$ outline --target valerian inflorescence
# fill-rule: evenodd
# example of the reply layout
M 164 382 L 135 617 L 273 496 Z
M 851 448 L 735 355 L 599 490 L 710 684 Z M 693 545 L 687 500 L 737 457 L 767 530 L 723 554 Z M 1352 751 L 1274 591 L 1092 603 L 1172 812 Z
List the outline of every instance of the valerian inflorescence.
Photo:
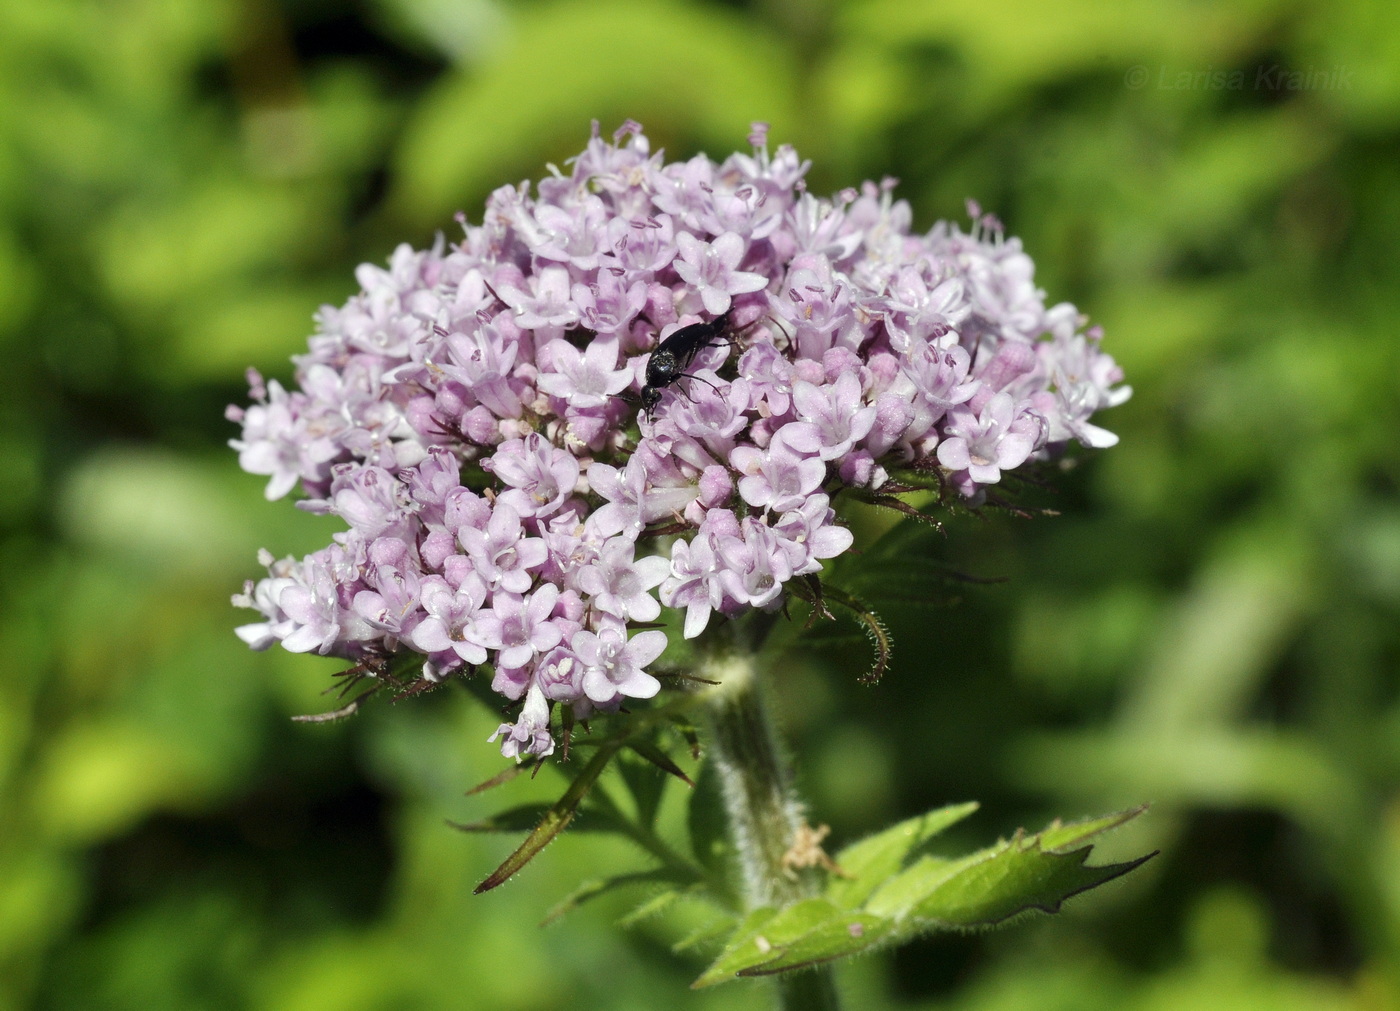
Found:
M 252 405 L 228 409 L 243 434 L 232 442 L 246 471 L 268 476 L 268 499 L 303 490 L 302 509 L 339 516 L 348 528 L 304 560 L 263 558 L 269 574 L 233 598 L 262 617 L 237 631 L 250 646 L 327 654 L 358 662 L 416 654 L 428 683 L 490 665 L 495 691 L 522 704 L 517 720 L 498 729 L 506 757 L 552 753 L 551 709 L 567 705 L 578 719 L 656 694 L 661 684 L 648 670 L 668 645 L 665 632 L 649 627 L 664 607 L 683 611 L 683 636 L 694 639 L 721 616 L 781 608 L 787 585 L 853 545 L 831 504 L 837 492 L 892 489 L 891 471 L 919 471 L 975 505 L 1006 472 L 1053 456 L 1071 439 L 1099 448 L 1117 440 L 1090 419 L 1129 396 L 1120 371 L 1072 304 L 1046 305 L 1021 244 L 972 203 L 970 232 L 942 222 L 924 235 L 910 234 L 910 210 L 884 181 L 822 199 L 805 192 L 806 163 L 786 144 L 769 153 L 764 126 L 754 126 L 753 153 L 666 163 L 630 121 L 608 142 L 595 133 L 567 172 L 494 192 L 479 226 L 460 218 L 465 236 L 421 251 L 400 245 L 386 269 L 365 265 L 356 272 L 362 291 L 340 308 L 323 307 L 307 353 L 296 358 L 296 390 L 250 373 Z M 648 385 L 648 354 L 682 328 L 726 316 L 723 334 L 695 349 L 681 379 Z

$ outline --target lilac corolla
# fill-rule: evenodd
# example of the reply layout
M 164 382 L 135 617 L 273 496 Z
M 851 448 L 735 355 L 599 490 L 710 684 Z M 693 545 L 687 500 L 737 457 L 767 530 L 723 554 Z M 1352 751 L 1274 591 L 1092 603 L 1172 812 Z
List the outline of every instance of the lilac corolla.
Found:
M 650 556 L 634 560 L 635 544 L 624 537 L 615 537 L 604 543 L 593 561 L 581 567 L 577 575 L 577 584 L 581 592 L 587 595 L 594 609 L 627 621 L 652 621 L 660 615 L 660 605 L 648 591 L 660 584 L 669 572 L 670 564 L 664 557 Z
M 567 262 L 579 270 L 597 269 L 606 240 L 605 227 L 611 215 L 603 200 L 596 195 L 588 194 L 582 200 L 567 207 L 543 204 L 538 207 L 535 217 L 541 231 L 540 240 L 533 247 L 534 254 L 541 259 Z
M 269 648 L 273 643 L 283 641 L 295 628 L 296 623 L 282 609 L 279 603 L 282 591 L 296 584 L 292 574 L 298 562 L 292 558 L 277 560 L 265 549 L 259 551 L 259 562 L 269 571 L 269 576 L 255 583 L 251 580 L 247 580 L 241 593 L 232 595 L 232 606 L 259 611 L 266 620 L 239 626 L 234 631 L 250 648 L 259 651 Z
M 534 678 L 545 697 L 553 701 L 572 703 L 584 697 L 582 683 L 585 669 L 583 663 L 569 646 L 561 645 L 543 655 L 537 662 L 534 672 Z
M 717 566 L 710 533 L 702 528 L 691 541 L 677 540 L 673 543 L 670 564 L 670 573 L 660 585 L 660 597 L 665 606 L 686 609 L 683 633 L 685 639 L 694 639 L 707 627 L 712 611 L 720 606 L 721 596 Z
M 743 607 L 765 608 L 778 602 L 783 586 L 794 574 L 790 558 L 773 528 L 751 516 L 742 521 L 739 536 L 721 536 L 716 539 L 716 558 L 720 566 L 719 586 L 725 598 L 721 608 L 734 612 Z
M 631 384 L 634 378 L 631 368 L 618 365 L 618 346 L 616 341 L 600 337 L 592 340 L 582 352 L 564 340 L 554 340 L 544 349 L 551 363 L 550 371 L 541 371 L 538 381 L 539 388 L 550 395 L 559 397 L 575 408 L 601 407 Z
M 758 509 L 770 509 L 779 513 L 797 507 L 820 486 L 826 474 L 826 466 L 817 454 L 821 446 L 820 435 L 815 425 L 804 423 L 793 423 L 783 427 L 764 450 L 751 447 L 738 447 L 730 455 L 730 462 L 736 471 L 744 475 L 738 482 L 738 490 L 745 502 Z
M 666 635 L 662 632 L 653 630 L 640 632 L 628 639 L 625 628 L 620 622 L 609 620 L 602 623 L 596 632 L 582 630 L 574 634 L 571 641 L 572 650 L 583 666 L 582 688 L 586 697 L 596 704 L 604 705 L 614 702 L 620 697 L 651 698 L 659 691 L 660 682 L 643 669 L 658 658 L 666 647 Z
M 915 413 L 921 417 L 917 428 L 921 431 L 943 418 L 951 408 L 969 401 L 983 385 L 981 379 L 968 379 L 972 359 L 967 349 L 953 341 L 943 339 L 921 346 L 904 361 L 903 370 L 913 384 L 916 395 Z
M 979 415 L 962 408 L 955 409 L 948 424 L 948 436 L 937 448 L 939 462 L 953 471 L 966 471 L 974 483 L 986 485 L 1000 482 L 1002 471 L 1021 466 L 1035 449 L 1043 434 L 1044 422 L 1041 416 L 1027 409 L 1019 409 L 1009 394 L 999 393 L 990 399 Z
M 282 639 L 282 646 L 293 653 L 314 651 L 329 655 L 338 642 L 351 640 L 344 627 L 344 616 L 340 601 L 343 586 L 334 578 L 324 555 L 314 554 L 305 559 L 289 584 L 285 585 L 277 598 L 277 605 L 293 624 L 293 629 Z
M 349 611 L 383 636 L 386 645 L 392 648 L 403 634 L 411 629 L 411 622 L 420 612 L 421 576 L 412 559 L 406 557 L 407 545 L 400 541 L 393 541 L 405 550 L 405 557 L 375 562 L 367 571 L 366 576 L 371 587 L 355 593 Z M 375 548 L 386 542 L 377 542 L 371 549 L 371 555 L 375 554 Z
M 558 510 L 573 491 L 580 474 L 580 463 L 573 454 L 552 444 L 535 432 L 522 439 L 513 439 L 502 444 L 491 457 L 483 462 L 483 466 L 508 487 L 497 499 L 514 509 L 523 517 L 546 517 Z
M 321 406 L 312 402 L 302 392 L 288 394 L 275 379 L 264 385 L 260 375 L 249 369 L 249 380 L 255 403 L 246 409 L 232 406 L 227 413 L 230 420 L 243 424 L 243 438 L 231 440 L 230 445 L 239 452 L 240 466 L 249 473 L 270 476 L 264 496 L 270 501 L 283 497 L 301 480 L 316 480 L 342 452 L 334 436 L 345 427 L 341 420 L 328 415 Z
M 555 750 L 555 742 L 549 731 L 549 707 L 541 688 L 532 685 L 526 692 L 524 705 L 515 724 L 503 724 L 488 738 L 488 742 L 493 742 L 504 735 L 501 747 L 502 756 L 519 761 L 523 754 L 543 758 L 548 757 Z
M 670 214 L 661 213 L 646 218 L 636 219 L 616 218 L 610 223 L 609 235 L 614 253 L 625 270 L 635 273 L 654 274 L 670 265 L 678 251 L 675 241 L 675 230 Z
M 490 649 L 497 652 L 496 664 L 501 667 L 520 668 L 531 662 L 537 654 L 548 651 L 559 644 L 563 637 L 563 629 L 550 618 L 560 590 L 553 584 L 545 583 L 527 597 L 511 593 L 493 594 L 490 612 L 482 612 L 474 624 L 480 639 Z
M 464 526 L 457 536 L 470 559 L 471 568 L 489 589 L 521 594 L 529 589 L 533 581 L 532 571 L 545 563 L 548 551 L 542 538 L 526 536 L 518 513 L 508 503 L 498 502 L 484 531 Z
M 726 231 L 707 244 L 688 232 L 677 233 L 677 242 L 680 255 L 673 265 L 681 279 L 699 293 L 706 311 L 714 317 L 729 310 L 733 296 L 761 290 L 767 286 L 769 280 L 761 274 L 736 270 L 744 254 L 745 242 L 736 232 Z
M 478 630 L 478 620 L 482 615 L 488 592 L 484 582 L 475 577 L 464 580 L 455 588 L 440 576 L 428 576 L 423 581 L 420 591 L 422 607 L 427 616 L 402 638 L 414 648 L 426 654 L 454 653 L 462 662 L 475 665 L 485 663 L 487 658 L 486 645 Z
M 851 547 L 855 539 L 850 530 L 837 523 L 835 510 L 830 507 L 828 498 L 824 495 L 814 495 L 799 508 L 783 513 L 773 525 L 773 529 L 780 537 L 779 546 L 784 552 L 794 575 L 803 575 L 821 570 L 820 561 L 836 557 Z
M 850 453 L 854 445 L 867 435 L 875 422 L 876 408 L 863 402 L 860 380 L 854 373 L 844 372 L 834 382 L 820 386 L 804 381 L 797 382 L 793 389 L 794 410 L 799 420 L 813 425 L 819 438 L 818 460 L 828 461 L 844 457 Z
M 583 326 L 601 336 L 614 335 L 626 328 L 645 307 L 647 300 L 647 283 L 641 279 L 628 280 L 628 271 L 619 265 L 620 261 L 605 260 L 596 282 L 589 284 L 574 284 L 572 297 L 579 310 Z
M 552 328 L 563 329 L 579 320 L 579 313 L 571 298 L 571 284 L 569 271 L 563 267 L 543 267 L 539 273 L 525 280 L 526 290 L 508 282 L 500 283 L 498 287 L 501 299 L 514 311 L 514 321 L 521 329 L 530 330 Z

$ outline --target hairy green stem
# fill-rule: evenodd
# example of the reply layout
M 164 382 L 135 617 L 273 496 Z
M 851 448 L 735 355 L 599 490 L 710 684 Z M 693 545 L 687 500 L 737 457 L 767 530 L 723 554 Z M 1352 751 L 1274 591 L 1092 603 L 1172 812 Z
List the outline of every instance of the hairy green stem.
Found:
M 796 871 L 785 860 L 805 822 L 803 806 L 795 793 L 778 734 L 763 697 L 763 688 L 752 652 L 734 652 L 713 656 L 701 666 L 701 675 L 720 684 L 704 693 L 703 701 L 711 733 L 708 759 L 719 773 L 724 803 L 741 875 L 745 907 L 784 906 L 820 893 L 820 873 L 811 869 Z M 785 1011 L 837 1011 L 839 1003 L 830 968 L 822 967 L 778 978 L 779 1006 Z

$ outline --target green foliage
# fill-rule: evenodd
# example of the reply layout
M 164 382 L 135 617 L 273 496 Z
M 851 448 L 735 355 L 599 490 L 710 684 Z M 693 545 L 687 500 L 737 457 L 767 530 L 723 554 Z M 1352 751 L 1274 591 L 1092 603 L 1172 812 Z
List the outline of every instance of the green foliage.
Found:
M 618 925 L 633 926 L 684 900 L 703 902 L 715 916 L 700 930 L 674 943 L 677 952 L 720 946 L 720 954 L 692 985 L 698 989 L 736 978 L 792 972 L 941 931 L 994 927 L 1030 910 L 1056 913 L 1065 899 L 1127 873 L 1155 855 L 1107 865 L 1088 866 L 1089 840 L 1136 817 L 1142 809 L 1069 825 L 1056 824 L 1033 836 L 1018 830 L 1012 838 L 959 858 L 937 856 L 928 851 L 928 842 L 978 809 L 975 803 L 949 806 L 905 821 L 843 849 L 826 869 L 822 895 L 784 905 L 745 909 L 737 899 L 728 839 L 721 834 L 711 768 L 701 791 L 650 737 L 653 727 L 666 724 L 667 711 L 652 711 L 593 742 L 591 760 L 569 775 L 569 786 L 555 803 L 514 806 L 476 822 L 454 826 L 468 832 L 526 832 L 525 840 L 475 891 L 490 891 L 521 870 L 581 814 L 581 829 L 624 835 L 660 862 L 652 869 L 586 880 L 556 904 L 544 919 L 550 923 L 607 893 L 643 887 L 647 895 Z M 665 785 L 673 778 L 690 786 L 691 855 L 681 855 L 657 834 L 656 819 Z M 630 812 L 595 785 L 615 758 L 617 778 L 628 797 Z M 627 749 L 643 757 L 645 762 L 620 759 Z M 504 774 L 470 792 L 501 784 Z M 669 711 L 685 705 L 684 699 L 668 704 Z M 671 778 L 653 775 L 653 766 Z
M 928 839 L 975 810 L 976 805 L 967 804 L 941 809 L 897 825 L 840 852 L 825 895 L 779 909 L 763 907 L 748 914 L 727 941 L 724 951 L 693 985 L 705 986 L 738 976 L 755 976 L 794 971 L 941 930 L 991 927 L 1032 908 L 1056 913 L 1064 899 L 1123 875 L 1149 858 L 1095 867 L 1083 864 L 1092 847 L 1077 845 L 1138 815 L 1140 810 L 1068 826 L 1056 825 L 1034 836 L 1017 835 L 1012 839 L 961 858 L 940 858 L 921 852 Z

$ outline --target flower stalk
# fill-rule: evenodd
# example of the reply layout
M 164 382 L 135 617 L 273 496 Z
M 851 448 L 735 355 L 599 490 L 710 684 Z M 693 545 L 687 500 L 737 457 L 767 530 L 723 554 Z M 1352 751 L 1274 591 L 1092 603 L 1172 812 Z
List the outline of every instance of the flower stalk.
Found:
M 720 684 L 704 693 L 703 705 L 710 731 L 708 759 L 718 772 L 747 911 L 766 906 L 782 907 L 820 894 L 821 871 L 811 868 L 796 870 L 789 856 L 805 823 L 804 807 L 795 791 L 781 740 L 765 699 L 754 652 L 728 652 L 702 662 L 699 674 Z M 830 968 L 822 968 L 783 976 L 777 979 L 780 1009 L 837 1009 L 839 1002 Z

